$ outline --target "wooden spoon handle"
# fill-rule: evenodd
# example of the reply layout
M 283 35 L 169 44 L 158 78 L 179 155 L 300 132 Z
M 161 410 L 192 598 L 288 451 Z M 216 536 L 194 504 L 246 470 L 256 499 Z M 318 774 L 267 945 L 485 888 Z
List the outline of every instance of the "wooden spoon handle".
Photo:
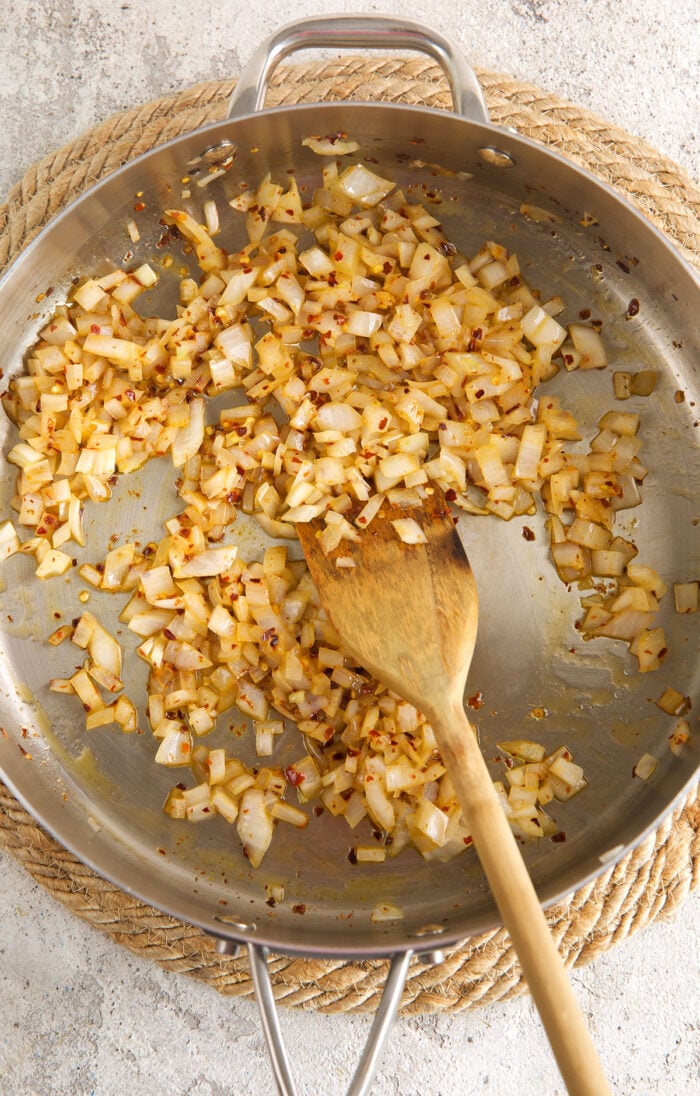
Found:
M 510 936 L 569 1093 L 573 1096 L 608 1096 L 611 1091 L 594 1048 L 585 1020 L 574 995 L 561 957 L 553 939 L 530 877 L 495 790 L 475 734 L 460 705 L 454 704 L 446 710 L 431 713 L 433 728 L 479 857 L 505 926 Z

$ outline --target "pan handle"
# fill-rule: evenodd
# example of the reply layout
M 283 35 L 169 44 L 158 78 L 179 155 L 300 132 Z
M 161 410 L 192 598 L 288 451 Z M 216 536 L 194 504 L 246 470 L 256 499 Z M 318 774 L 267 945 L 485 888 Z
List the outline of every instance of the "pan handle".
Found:
M 286 25 L 274 33 L 259 47 L 243 70 L 229 102 L 227 117 L 237 118 L 263 109 L 270 78 L 280 61 L 291 54 L 307 48 L 343 48 L 396 50 L 407 49 L 429 55 L 437 61 L 443 69 L 449 82 L 456 112 L 471 121 L 488 124 L 489 118 L 482 92 L 475 75 L 463 56 L 447 39 L 427 27 L 407 20 L 383 16 L 353 15 L 322 18 L 310 18 Z
M 367 1096 L 375 1076 L 388 1036 L 399 1006 L 413 952 L 410 950 L 392 955 L 389 971 L 380 1002 L 376 1012 L 365 1048 L 346 1096 Z M 288 1054 L 284 1043 L 267 963 L 267 949 L 255 943 L 248 943 L 248 951 L 250 968 L 262 1024 L 279 1096 L 297 1096 L 298 1091 L 293 1080 Z

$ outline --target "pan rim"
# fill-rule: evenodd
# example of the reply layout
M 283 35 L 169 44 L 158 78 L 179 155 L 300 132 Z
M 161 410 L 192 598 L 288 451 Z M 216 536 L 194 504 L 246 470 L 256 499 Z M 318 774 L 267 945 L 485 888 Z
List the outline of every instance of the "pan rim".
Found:
M 669 238 L 654 225 L 620 192 L 557 152 L 531 139 L 496 126 L 472 121 L 452 112 L 402 104 L 353 102 L 306 104 L 268 108 L 263 113 L 273 115 L 343 111 L 400 112 L 419 119 L 440 116 L 482 132 L 492 140 L 495 134 L 501 142 L 509 142 L 515 146 L 523 145 L 561 165 L 592 186 L 602 191 L 632 214 L 644 232 L 655 239 L 699 289 L 700 276 L 678 251 Z M 30 262 L 40 242 L 83 202 L 91 199 L 119 176 L 126 175 L 151 157 L 201 136 L 205 141 L 214 133 L 225 133 L 261 116 L 251 114 L 236 118 L 210 122 L 143 153 L 112 171 L 68 203 L 19 253 L 7 267 L 0 278 L 1 294 L 19 263 Z M 322 945 L 315 947 L 279 945 L 274 934 L 262 930 L 250 936 L 230 932 L 224 922 L 213 931 L 208 920 L 186 917 L 187 921 L 211 934 L 235 941 L 252 940 L 288 954 L 346 958 L 387 955 L 417 947 L 413 940 L 394 942 L 393 951 L 378 944 L 338 950 Z M 573 885 L 546 895 L 542 901 L 545 909 L 598 877 L 633 850 L 664 821 L 699 778 L 696 770 L 659 814 L 637 835 L 618 851 L 613 859 L 607 860 Z M 99 875 L 136 897 L 162 910 L 163 905 L 153 901 L 143 888 L 134 889 L 116 873 L 105 872 L 78 843 L 65 839 L 60 828 L 45 824 L 40 811 L 35 810 L 11 777 L 6 775 L 0 761 L 0 774 L 21 803 L 59 842 Z M 420 950 L 427 950 L 436 945 L 452 945 L 465 938 L 461 933 L 446 931 L 420 937 Z M 471 931 L 473 935 L 492 929 L 499 924 L 497 913 L 494 918 L 482 918 Z M 171 907 L 164 911 L 181 918 Z
M 102 879 L 116 886 L 126 894 L 167 915 L 199 929 L 209 936 L 239 944 L 252 943 L 286 955 L 316 958 L 355 960 L 362 957 L 385 958 L 408 951 L 422 952 L 445 947 L 456 947 L 472 938 L 503 927 L 494 905 L 494 916 L 480 918 L 468 935 L 450 930 L 423 933 L 393 940 L 391 948 L 377 943 L 340 949 L 321 944 L 308 946 L 280 943 L 278 938 L 264 926 L 254 932 L 232 931 L 230 925 L 222 920 L 189 917 L 178 911 L 177 904 L 166 906 L 148 894 L 148 888 L 134 887 L 118 872 L 107 871 L 88 853 L 84 855 L 79 842 L 64 839 L 58 829 L 39 816 L 21 789 L 4 771 L 0 764 L 0 777 L 27 813 L 45 829 L 54 840 Z M 600 858 L 600 865 L 577 881 L 575 885 L 541 895 L 541 890 L 547 892 L 547 887 L 537 888 L 541 906 L 546 910 L 593 882 L 631 853 L 667 819 L 700 781 L 700 769 L 696 769 L 675 796 L 641 832 L 626 844 L 615 848 L 610 858 Z M 111 839 L 118 842 L 116 835 L 110 834 Z

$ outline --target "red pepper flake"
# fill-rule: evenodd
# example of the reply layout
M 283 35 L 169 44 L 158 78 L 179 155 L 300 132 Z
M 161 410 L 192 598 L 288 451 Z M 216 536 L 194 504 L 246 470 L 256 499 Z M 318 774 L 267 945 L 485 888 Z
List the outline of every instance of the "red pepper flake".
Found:
M 629 303 L 627 309 L 627 316 L 631 318 L 639 314 L 640 308 L 640 304 L 638 298 L 632 298 Z
M 467 706 L 474 710 L 479 710 L 483 706 L 484 702 L 483 695 L 480 690 L 471 697 L 467 699 Z
M 304 781 L 305 775 L 292 766 L 290 766 L 284 770 L 284 775 L 286 779 L 292 786 L 297 787 Z
M 566 841 L 566 836 L 565 832 L 561 831 L 551 836 L 552 843 L 562 843 Z
M 307 912 L 307 908 L 305 904 L 300 903 L 292 906 L 292 912 L 301 915 L 305 914 Z
M 535 540 L 535 534 L 532 529 L 524 525 L 522 532 L 522 536 L 527 541 L 531 542 Z
M 133 209 L 134 207 L 134 211 L 139 212 L 143 211 L 146 207 L 144 202 L 140 201 L 136 203 L 135 203 Z

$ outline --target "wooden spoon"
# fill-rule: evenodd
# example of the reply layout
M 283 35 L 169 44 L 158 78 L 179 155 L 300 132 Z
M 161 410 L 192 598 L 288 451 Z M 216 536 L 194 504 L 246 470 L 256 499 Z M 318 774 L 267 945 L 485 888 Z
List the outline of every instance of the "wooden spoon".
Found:
M 465 716 L 463 697 L 477 632 L 477 592 L 471 569 L 443 494 L 436 489 L 422 507 L 402 510 L 387 503 L 355 543 L 347 540 L 327 556 L 318 540 L 320 521 L 296 526 L 312 578 L 345 650 L 376 677 L 420 710 L 431 724 L 476 849 L 504 923 L 512 941 L 569 1093 L 573 1096 L 605 1096 L 611 1092 L 516 841 L 498 799 L 474 731 Z M 425 543 L 407 544 L 400 539 L 391 521 L 409 518 L 418 523 Z M 354 559 L 353 567 L 335 565 L 338 556 Z

